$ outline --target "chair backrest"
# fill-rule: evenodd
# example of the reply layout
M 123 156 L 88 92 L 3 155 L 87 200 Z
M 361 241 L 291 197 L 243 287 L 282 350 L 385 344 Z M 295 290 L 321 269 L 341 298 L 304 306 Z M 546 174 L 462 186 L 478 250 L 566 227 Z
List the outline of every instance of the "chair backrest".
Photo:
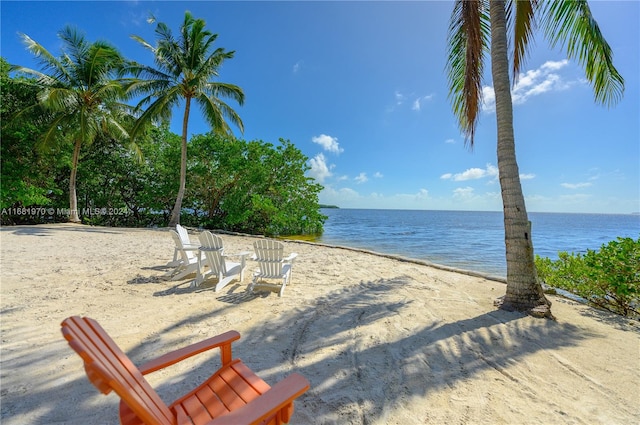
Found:
M 181 258 L 185 263 L 185 264 L 189 264 L 198 254 L 194 251 L 184 249 L 184 244 L 182 240 L 177 231 L 170 229 L 170 233 L 173 239 L 177 249 L 180 254 Z
M 220 236 L 214 234 L 209 231 L 204 231 L 199 234 L 200 246 L 207 248 L 220 249 L 224 250 L 223 241 Z
M 217 235 L 215 235 L 208 231 L 202 231 L 199 236 L 201 250 L 205 255 L 208 264 L 212 271 L 217 274 L 227 274 L 226 263 L 223 254 L 223 243 L 221 238 Z
M 93 319 L 75 316 L 65 319 L 62 323 L 62 332 L 72 349 L 78 353 L 83 360 L 85 369 L 89 379 L 102 393 L 107 394 L 113 389 L 121 398 L 144 423 L 151 423 L 161 425 L 171 425 L 174 421 L 173 415 L 169 409 L 131 361 L 120 349 L 99 324 Z
M 284 244 L 278 241 L 267 239 L 261 239 L 254 242 L 255 258 L 259 265 L 261 274 L 271 276 L 278 276 L 282 275 L 284 247 Z
M 178 234 L 183 245 L 189 244 L 191 243 L 189 235 L 187 229 L 182 226 L 179 224 L 176 225 L 176 230 Z

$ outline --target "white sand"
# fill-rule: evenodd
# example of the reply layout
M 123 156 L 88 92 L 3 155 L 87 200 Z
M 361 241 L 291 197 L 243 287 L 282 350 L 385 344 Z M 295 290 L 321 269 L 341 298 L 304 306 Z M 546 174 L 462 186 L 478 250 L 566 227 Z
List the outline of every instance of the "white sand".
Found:
M 293 424 L 640 424 L 640 332 L 638 324 L 558 297 L 551 297 L 557 322 L 495 310 L 493 300 L 504 293 L 503 283 L 366 253 L 305 243 L 286 242 L 286 251 L 300 254 L 293 270 L 293 280 L 281 299 L 274 292 L 251 298 L 245 292 L 254 263 L 242 284 L 233 283 L 215 294 L 209 284 L 191 290 L 188 279 L 174 283 L 161 278 L 173 253 L 173 244 L 166 230 L 118 229 L 62 224 L 58 225 L 1 227 L 1 424 L 6 425 L 39 424 L 117 424 L 117 395 L 102 396 L 86 379 L 80 358 L 70 349 L 60 334 L 60 322 L 71 314 L 95 317 L 136 363 L 230 329 L 238 330 L 243 337 L 234 344 L 234 353 L 272 385 L 294 370 L 307 377 L 313 387 L 296 402 Z M 210 373 L 219 357 L 215 350 L 148 377 L 168 403 Z M 252 237 L 222 235 L 228 253 L 251 250 Z

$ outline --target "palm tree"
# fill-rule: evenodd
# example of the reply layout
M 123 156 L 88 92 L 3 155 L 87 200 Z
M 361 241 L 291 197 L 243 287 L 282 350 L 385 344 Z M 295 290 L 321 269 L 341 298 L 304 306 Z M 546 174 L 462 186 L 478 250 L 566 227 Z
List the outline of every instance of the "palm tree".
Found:
M 133 135 L 137 134 L 143 127 L 151 122 L 171 119 L 172 109 L 184 99 L 184 111 L 182 125 L 180 176 L 180 184 L 174 207 L 169 220 L 169 227 L 175 227 L 180 221 L 180 216 L 186 183 L 187 145 L 187 132 L 192 100 L 198 103 L 202 112 L 214 131 L 227 133 L 231 132 L 225 119 L 229 120 L 243 132 L 243 124 L 240 118 L 232 108 L 221 100 L 219 96 L 231 98 L 241 106 L 244 102 L 244 94 L 241 88 L 235 85 L 212 81 L 218 75 L 218 71 L 224 60 L 233 58 L 235 51 L 228 52 L 221 48 L 210 51 L 218 35 L 205 30 L 205 20 L 195 19 L 187 10 L 180 31 L 180 39 L 175 39 L 166 24 L 158 23 L 155 31 L 158 39 L 155 47 L 136 35 L 131 37 L 154 54 L 156 68 L 131 62 L 128 69 L 136 78 L 132 79 L 128 87 L 131 93 L 144 95 L 138 106 L 141 109 L 146 106 L 133 130 Z
M 553 47 L 559 43 L 565 47 L 569 58 L 578 60 L 585 68 L 586 76 L 593 86 L 596 101 L 610 106 L 622 98 L 625 82 L 613 65 L 611 49 L 602 35 L 586 1 L 582 0 L 540 2 L 536 0 L 503 1 L 485 0 L 457 0 L 451 18 L 448 41 L 449 45 L 448 62 L 449 94 L 456 117 L 470 147 L 473 147 L 475 130 L 482 101 L 482 78 L 485 53 L 490 49 L 492 78 L 495 94 L 497 130 L 497 159 L 503 204 L 507 269 L 507 284 L 506 295 L 495 302 L 502 309 L 525 311 L 535 316 L 552 318 L 550 306 L 537 279 L 534 260 L 532 237 L 516 161 L 508 45 L 508 28 L 511 32 L 513 49 L 512 70 L 515 81 L 523 64 L 531 37 L 538 24 L 542 25 L 545 35 Z
M 47 126 L 39 144 L 40 148 L 47 148 L 60 141 L 72 141 L 73 149 L 69 187 L 70 222 L 79 222 L 76 188 L 76 178 L 82 145 L 90 145 L 98 135 L 105 134 L 120 140 L 129 140 L 129 134 L 122 124 L 126 118 L 127 106 L 120 102 L 124 95 L 123 87 L 115 78 L 124 61 L 117 49 L 106 42 L 100 41 L 90 43 L 75 28 L 68 26 L 57 33 L 63 44 L 61 57 L 56 58 L 41 45 L 25 34 L 20 34 L 29 51 L 38 58 L 43 69 L 43 72 L 19 66 L 12 66 L 11 70 L 35 76 L 41 89 L 38 96 L 38 106 L 42 106 L 46 114 Z

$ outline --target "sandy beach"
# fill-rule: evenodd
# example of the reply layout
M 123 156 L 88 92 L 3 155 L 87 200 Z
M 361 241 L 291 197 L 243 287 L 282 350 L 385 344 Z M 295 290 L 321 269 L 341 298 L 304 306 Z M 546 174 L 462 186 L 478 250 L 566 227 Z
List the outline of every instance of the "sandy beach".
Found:
M 294 241 L 285 242 L 285 253 L 298 252 L 292 279 L 282 298 L 268 291 L 250 295 L 245 292 L 256 264 L 250 262 L 243 283 L 234 282 L 216 294 L 210 282 L 192 289 L 189 279 L 173 282 L 164 278 L 174 245 L 166 229 L 121 229 L 60 224 L 33 226 L 5 226 L 0 229 L 1 259 L 1 424 L 117 424 L 117 395 L 102 396 L 86 379 L 81 359 L 69 348 L 60 331 L 60 321 L 73 314 L 97 319 L 136 364 L 233 328 L 243 336 L 234 345 L 234 354 L 272 385 L 295 370 L 311 381 L 311 389 L 296 401 L 293 424 L 640 424 L 640 329 L 638 323 L 551 295 L 556 322 L 495 310 L 493 300 L 504 293 L 503 282 L 365 252 Z M 147 376 L 168 403 L 210 374 L 219 354 L 216 350 Z M 253 237 L 223 234 L 227 254 L 252 250 Z

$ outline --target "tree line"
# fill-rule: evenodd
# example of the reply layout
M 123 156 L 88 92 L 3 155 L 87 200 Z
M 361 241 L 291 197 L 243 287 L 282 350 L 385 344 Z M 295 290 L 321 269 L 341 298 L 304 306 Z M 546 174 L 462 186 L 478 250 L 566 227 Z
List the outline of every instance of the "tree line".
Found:
M 48 221 L 81 221 L 94 224 L 138 226 L 183 224 L 271 235 L 320 233 L 326 217 L 319 213 L 318 194 L 322 187 L 304 174 L 308 170 L 307 159 L 290 141 L 281 139 L 277 145 L 259 140 L 245 141 L 234 137 L 228 121 L 243 132 L 244 125 L 240 117 L 224 99 L 230 99 L 242 106 L 245 93 L 236 85 L 216 81 L 220 65 L 235 54 L 213 45 L 218 36 L 205 29 L 205 22 L 187 12 L 176 38 L 164 23 L 157 23 L 155 46 L 137 36 L 131 37 L 153 53 L 154 67 L 126 60 L 115 47 L 104 41 L 89 42 L 75 27 L 65 27 L 57 34 L 62 42 L 62 55 L 56 57 L 27 35 L 21 35 L 26 47 L 39 61 L 39 71 L 0 60 L 2 138 L 1 191 L 2 223 L 30 223 Z M 210 132 L 187 139 L 191 103 L 198 105 L 211 128 Z M 168 127 L 173 111 L 182 101 L 184 105 L 182 135 L 171 133 Z M 137 98 L 137 106 L 127 104 Z

